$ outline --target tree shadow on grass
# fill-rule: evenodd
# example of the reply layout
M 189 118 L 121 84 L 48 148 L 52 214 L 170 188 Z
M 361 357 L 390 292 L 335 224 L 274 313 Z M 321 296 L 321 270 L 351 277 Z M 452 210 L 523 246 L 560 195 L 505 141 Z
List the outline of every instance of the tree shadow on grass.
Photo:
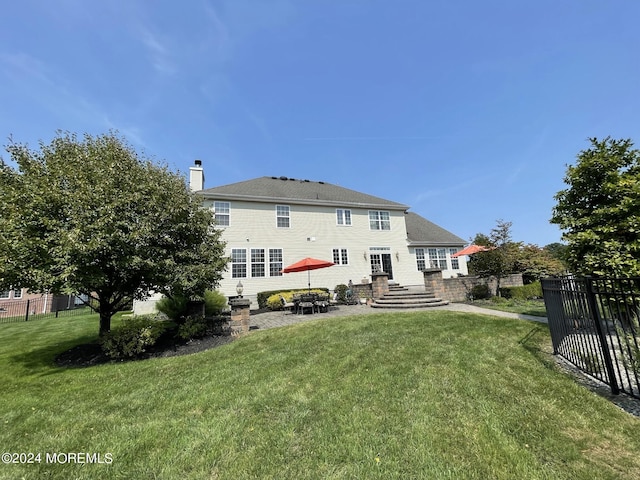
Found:
M 36 347 L 10 357 L 10 361 L 16 364 L 20 364 L 25 368 L 29 370 L 31 374 L 48 375 L 58 373 L 64 370 L 62 365 L 57 362 L 58 357 L 75 349 L 91 347 L 97 352 L 102 352 L 95 335 L 85 335 L 54 344 Z

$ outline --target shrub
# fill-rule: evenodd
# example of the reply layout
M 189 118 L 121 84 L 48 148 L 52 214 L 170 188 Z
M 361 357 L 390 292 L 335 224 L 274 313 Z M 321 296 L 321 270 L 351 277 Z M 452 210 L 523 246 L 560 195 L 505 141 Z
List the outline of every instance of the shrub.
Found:
M 491 296 L 489 288 L 489 286 L 485 284 L 478 284 L 480 285 L 476 285 L 471 289 L 471 293 L 472 299 L 486 299 L 490 297 Z
M 171 320 L 178 321 L 187 315 L 189 301 L 185 296 L 179 295 L 175 295 L 172 297 L 164 297 L 156 303 L 156 308 L 159 312 L 164 313 Z
M 213 332 L 213 325 L 211 320 L 209 320 L 202 316 L 188 316 L 185 320 L 178 328 L 177 336 L 185 340 L 188 340 L 194 338 L 201 338 Z
M 291 294 L 291 298 L 295 294 L 308 292 L 308 289 L 303 290 L 297 289 L 285 289 L 283 290 L 275 290 L 259 292 L 257 295 L 258 305 L 260 309 L 267 307 L 273 309 L 273 308 L 269 303 L 271 298 L 275 295 L 283 295 L 286 299 L 290 298 L 287 294 Z M 312 292 L 317 292 L 325 294 L 329 294 L 329 290 L 326 288 L 317 288 L 312 290 Z M 275 304 L 273 301 L 272 303 L 274 306 Z
M 520 300 L 524 300 L 538 298 L 542 298 L 542 292 L 541 283 L 537 281 L 530 284 L 522 286 L 509 287 L 501 288 L 500 291 L 502 297 L 509 299 Z
M 348 286 L 344 284 L 340 284 L 335 287 L 334 291 L 337 295 L 337 298 L 336 298 L 338 302 L 343 303 L 347 301 L 346 293 L 348 289 Z
M 153 346 L 161 335 L 168 327 L 167 322 L 156 320 L 152 315 L 136 316 L 128 319 L 119 327 L 111 331 L 102 337 L 101 342 L 101 346 L 104 352 L 113 359 L 134 358 L 139 356 L 145 352 L 147 348 Z
M 227 306 L 227 299 L 221 292 L 208 290 L 204 293 L 205 313 L 208 316 L 220 315 L 224 311 Z

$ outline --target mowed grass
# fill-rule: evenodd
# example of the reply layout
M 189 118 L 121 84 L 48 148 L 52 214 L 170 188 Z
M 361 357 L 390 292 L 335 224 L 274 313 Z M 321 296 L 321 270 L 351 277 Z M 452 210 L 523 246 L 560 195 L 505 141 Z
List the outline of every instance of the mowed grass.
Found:
M 512 299 L 497 299 L 494 297 L 493 299 L 485 300 L 476 300 L 471 304 L 484 308 L 508 312 L 535 316 L 546 317 L 547 315 L 546 309 L 543 299 L 537 299 L 522 300 Z
M 314 321 L 283 328 L 253 332 L 225 346 L 194 355 L 105 365 L 83 369 L 59 369 L 52 364 L 55 354 L 95 337 L 98 321 L 79 317 L 0 326 L 0 442 L 3 452 L 41 452 L 41 463 L 0 465 L 0 478 L 158 479 L 329 478 L 523 479 L 640 478 L 640 421 L 583 388 L 556 370 L 544 351 L 551 342 L 545 325 L 486 316 L 441 311 L 398 314 L 376 314 Z M 111 454 L 111 464 L 46 464 L 46 452 Z

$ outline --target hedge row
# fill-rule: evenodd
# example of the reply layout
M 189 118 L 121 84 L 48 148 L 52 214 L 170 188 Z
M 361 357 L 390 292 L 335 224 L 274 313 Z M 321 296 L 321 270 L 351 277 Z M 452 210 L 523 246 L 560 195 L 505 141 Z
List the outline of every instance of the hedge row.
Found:
M 291 294 L 292 297 L 294 293 L 304 293 L 308 292 L 308 289 L 303 290 L 299 289 L 288 289 L 283 290 L 275 290 L 260 292 L 257 294 L 258 306 L 261 309 L 269 307 L 268 303 L 271 296 L 281 294 L 287 298 L 286 294 Z M 329 288 L 314 288 L 311 293 L 315 292 L 329 294 Z
M 500 293 L 502 297 L 506 299 L 525 300 L 529 299 L 542 298 L 542 289 L 540 281 L 537 281 L 530 284 L 522 286 L 508 287 L 500 288 Z

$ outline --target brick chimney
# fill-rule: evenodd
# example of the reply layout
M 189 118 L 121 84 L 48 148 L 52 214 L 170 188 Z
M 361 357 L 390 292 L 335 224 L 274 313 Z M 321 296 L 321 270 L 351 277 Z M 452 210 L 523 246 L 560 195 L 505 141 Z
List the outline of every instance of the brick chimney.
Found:
M 203 169 L 201 160 L 195 160 L 194 165 L 190 167 L 189 186 L 192 191 L 196 191 L 203 190 L 205 181 Z

